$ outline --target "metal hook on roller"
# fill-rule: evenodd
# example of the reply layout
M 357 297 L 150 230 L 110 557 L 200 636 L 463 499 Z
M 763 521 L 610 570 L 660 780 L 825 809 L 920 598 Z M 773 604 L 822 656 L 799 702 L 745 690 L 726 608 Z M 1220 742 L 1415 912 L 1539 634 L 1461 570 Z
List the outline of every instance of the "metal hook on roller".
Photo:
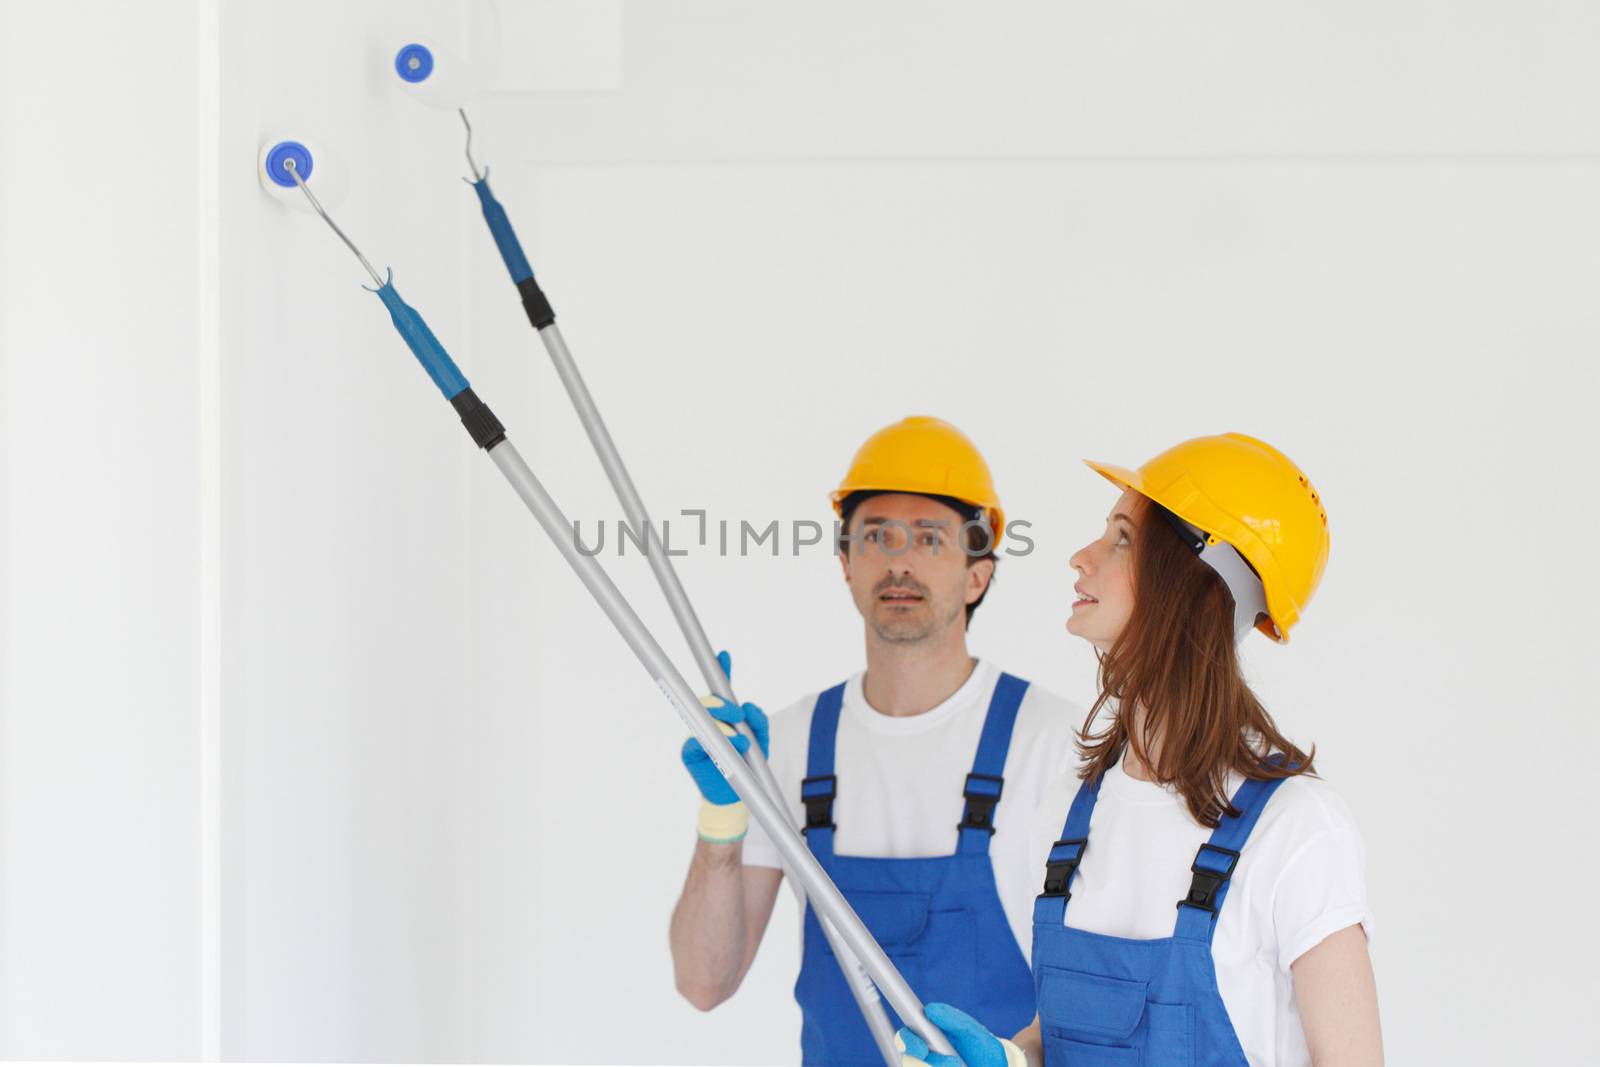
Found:
M 380 290 L 386 283 L 385 279 L 378 274 L 366 258 L 350 239 L 330 217 L 300 175 L 294 159 L 286 159 L 283 163 L 284 168 L 308 199 L 315 210 L 327 223 L 346 245 L 354 253 Z
M 472 127 L 464 108 L 457 108 L 458 112 L 466 128 L 466 139 L 465 154 L 475 182 L 482 182 L 487 176 L 487 171 L 479 169 L 472 156 L 472 140 L 473 134 Z

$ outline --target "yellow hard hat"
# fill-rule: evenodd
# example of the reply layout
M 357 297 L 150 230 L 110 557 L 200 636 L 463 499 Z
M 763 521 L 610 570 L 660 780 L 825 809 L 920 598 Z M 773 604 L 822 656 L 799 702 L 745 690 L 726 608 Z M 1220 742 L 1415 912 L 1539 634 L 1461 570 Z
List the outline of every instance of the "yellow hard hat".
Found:
M 851 493 L 866 490 L 937 495 L 951 497 L 982 509 L 992 531 L 991 549 L 997 547 L 1005 527 L 1003 511 L 988 466 L 974 444 L 958 428 L 943 420 L 928 416 L 911 416 L 876 432 L 858 449 L 842 482 L 830 495 L 836 513 L 840 513 L 842 500 Z
M 1134 470 L 1093 461 L 1084 462 L 1113 483 L 1147 497 L 1215 540 L 1227 543 L 1253 567 L 1263 586 L 1270 623 L 1258 623 L 1257 629 L 1283 643 L 1310 600 L 1324 572 L 1330 545 L 1326 513 L 1318 494 L 1306 475 L 1285 455 L 1263 441 L 1238 433 L 1198 437 L 1174 446 Z

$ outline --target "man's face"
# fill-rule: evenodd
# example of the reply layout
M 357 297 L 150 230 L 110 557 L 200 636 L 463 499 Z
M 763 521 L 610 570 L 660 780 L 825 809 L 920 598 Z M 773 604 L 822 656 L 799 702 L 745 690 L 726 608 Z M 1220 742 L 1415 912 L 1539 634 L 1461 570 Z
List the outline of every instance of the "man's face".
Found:
M 954 626 L 964 627 L 965 607 L 980 597 L 993 574 L 993 560 L 970 561 L 963 547 L 962 516 L 946 505 L 916 494 L 891 493 L 872 496 L 858 505 L 850 521 L 848 550 L 840 556 L 844 574 L 859 612 L 878 637 L 892 643 L 915 643 Z

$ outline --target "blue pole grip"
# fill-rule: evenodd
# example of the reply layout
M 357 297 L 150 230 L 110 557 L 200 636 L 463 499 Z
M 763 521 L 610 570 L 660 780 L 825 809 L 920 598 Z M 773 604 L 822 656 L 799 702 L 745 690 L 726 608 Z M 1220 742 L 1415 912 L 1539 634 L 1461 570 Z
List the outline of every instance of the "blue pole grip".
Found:
M 447 399 L 452 399 L 470 387 L 468 382 L 419 314 L 403 301 L 390 282 L 375 291 L 389 311 L 395 327 L 434 383 Z
M 519 284 L 533 277 L 533 271 L 524 254 L 517 237 L 502 206 L 493 195 L 486 177 L 471 184 L 480 201 L 484 217 L 514 283 Z

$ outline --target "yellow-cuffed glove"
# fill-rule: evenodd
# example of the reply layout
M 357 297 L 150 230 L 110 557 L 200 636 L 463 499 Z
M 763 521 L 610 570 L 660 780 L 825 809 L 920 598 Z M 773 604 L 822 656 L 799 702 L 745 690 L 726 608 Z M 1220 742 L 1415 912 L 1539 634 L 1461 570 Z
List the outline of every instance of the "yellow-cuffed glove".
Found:
M 685 741 L 681 754 L 682 761 L 703 795 L 697 830 L 702 839 L 715 844 L 731 844 L 743 839 L 748 829 L 748 810 L 697 739 L 692 737 Z M 736 729 L 740 722 L 748 723 L 765 756 L 769 747 L 768 716 L 756 705 L 748 703 L 737 706 L 719 698 L 706 696 L 702 701 L 742 757 L 749 749 L 749 739 Z M 731 678 L 731 657 L 725 652 L 718 652 L 718 659 Z

